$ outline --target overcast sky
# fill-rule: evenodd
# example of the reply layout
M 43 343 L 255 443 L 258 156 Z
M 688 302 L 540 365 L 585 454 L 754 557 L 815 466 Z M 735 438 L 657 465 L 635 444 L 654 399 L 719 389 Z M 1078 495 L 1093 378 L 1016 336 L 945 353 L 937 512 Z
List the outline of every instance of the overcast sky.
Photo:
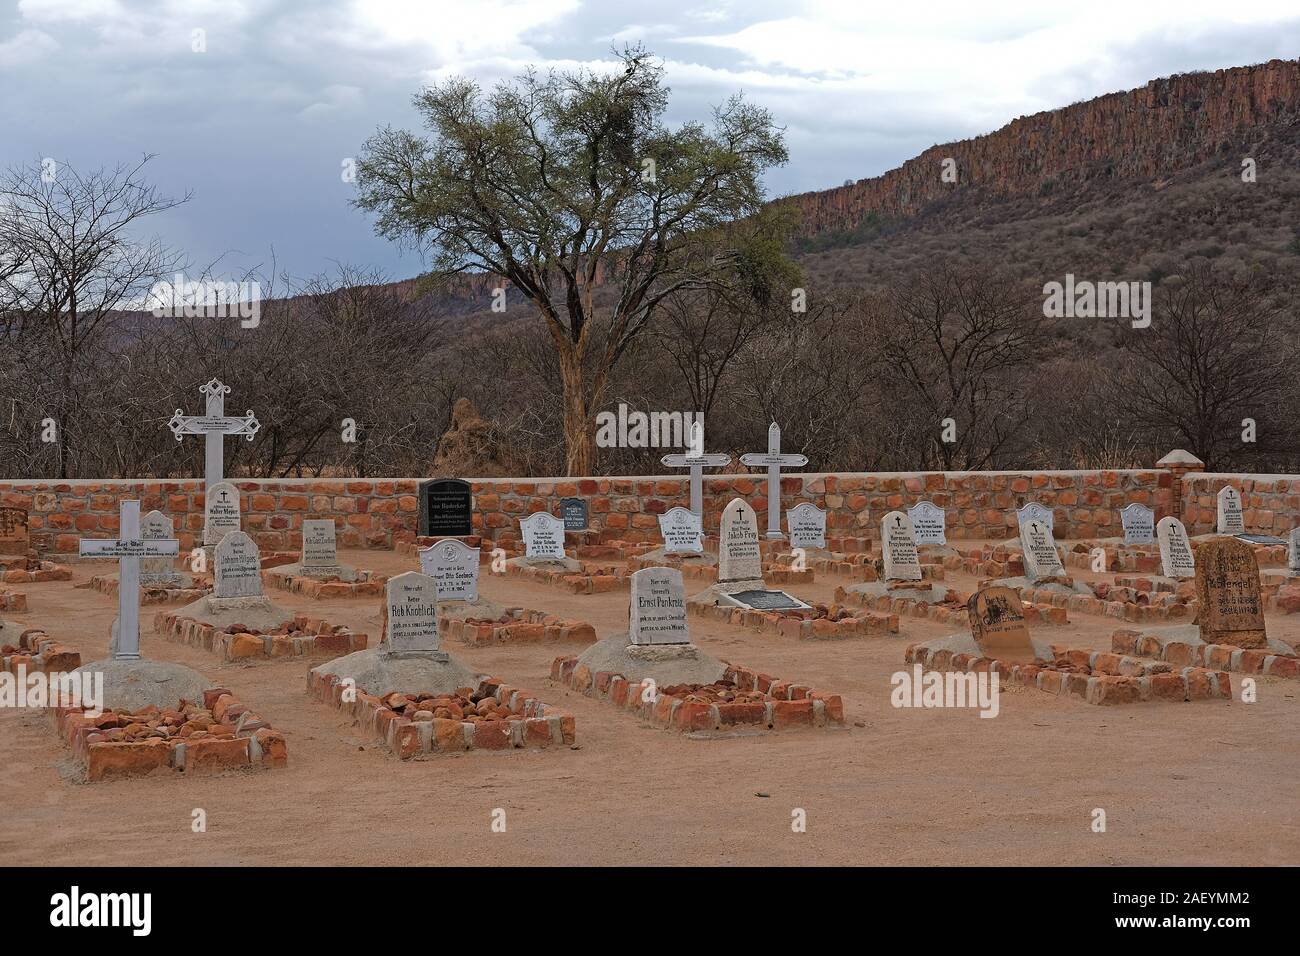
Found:
M 1142 84 L 1157 76 L 1300 56 L 1300 4 L 1296 0 L 1071 2 L 771 2 L 767 0 L 659 0 L 627 3 L 581 0 L 171 0 L 0 0 L 0 166 L 48 157 L 85 168 L 156 154 L 149 176 L 170 194 L 195 193 L 190 203 L 154 221 L 153 229 L 200 265 L 223 256 L 231 274 L 276 256 L 281 269 L 300 277 L 331 269 L 332 260 L 382 267 L 393 279 L 421 272 L 420 261 L 374 236 L 369 219 L 348 204 L 353 188 L 341 181 L 342 164 L 374 129 L 385 124 L 418 128 L 410 96 L 431 79 L 462 72 L 490 84 L 526 67 L 609 63 L 611 46 L 639 40 L 664 60 L 673 94 L 669 120 L 707 119 L 709 107 L 737 90 L 770 109 L 786 127 L 792 162 L 767 180 L 772 195 L 822 188 L 881 173 L 934 144 L 992 131 L 1015 117 Z M 203 30 L 204 52 L 194 52 L 196 30 Z

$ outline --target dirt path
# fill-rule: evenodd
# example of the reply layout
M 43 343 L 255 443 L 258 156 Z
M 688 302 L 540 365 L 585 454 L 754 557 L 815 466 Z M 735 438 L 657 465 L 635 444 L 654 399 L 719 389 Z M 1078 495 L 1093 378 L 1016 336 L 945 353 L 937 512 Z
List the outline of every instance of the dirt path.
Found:
M 726 740 L 686 739 L 550 683 L 552 657 L 575 651 L 567 645 L 448 649 L 480 668 L 571 710 L 577 717 L 578 750 L 477 752 L 402 763 L 353 728 L 339 713 L 304 696 L 310 662 L 300 659 L 231 666 L 202 651 L 169 643 L 149 633 L 154 609 L 145 608 L 145 655 L 184 662 L 226 686 L 288 734 L 291 764 L 286 770 L 205 778 L 167 777 L 89 785 L 69 782 L 70 763 L 47 718 L 33 711 L 0 710 L 0 864 L 473 864 L 477 862 L 551 864 L 1119 864 L 1299 864 L 1300 683 L 1261 677 L 1258 704 L 1214 701 L 1101 708 L 1032 691 L 1005 691 L 996 720 L 965 711 L 893 709 L 889 684 L 908 643 L 951 632 L 952 628 L 907 618 L 896 637 L 836 642 L 800 642 L 691 618 L 694 641 L 715 655 L 844 695 L 848 730 L 776 733 Z M 115 604 L 102 594 L 60 583 L 25 586 L 30 612 L 8 618 L 45 629 L 92 660 L 104 655 Z M 489 598 L 589 620 L 603 636 L 625 627 L 627 594 L 574 596 L 554 587 L 485 575 L 480 588 Z M 314 602 L 271 591 L 274 600 L 378 635 L 378 602 Z M 1068 627 L 1049 629 L 1052 639 L 1079 647 L 1108 648 L 1112 619 L 1078 615 Z M 416 567 L 414 557 L 358 550 L 344 560 L 384 572 Z M 829 599 L 837 579 L 789 590 L 810 599 Z M 1269 617 L 1270 634 L 1300 635 L 1300 618 Z M 1106 809 L 1108 833 L 1090 832 L 1093 808 Z M 190 832 L 195 807 L 207 811 L 207 833 Z M 795 807 L 807 812 L 807 833 L 790 830 Z M 507 832 L 491 832 L 492 812 L 506 810 Z M 950 574 L 951 584 L 969 589 L 974 579 Z M 78 566 L 74 585 L 90 576 Z

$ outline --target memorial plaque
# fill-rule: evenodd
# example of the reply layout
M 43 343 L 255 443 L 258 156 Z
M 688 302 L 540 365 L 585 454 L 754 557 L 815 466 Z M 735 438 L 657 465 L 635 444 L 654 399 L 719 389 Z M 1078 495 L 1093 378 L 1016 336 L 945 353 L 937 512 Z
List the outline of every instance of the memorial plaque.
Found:
M 1217 530 L 1219 534 L 1230 535 L 1244 534 L 1245 530 L 1241 494 L 1234 486 L 1228 485 L 1220 490 L 1217 497 Z
M 725 508 L 720 521 L 719 546 L 718 582 L 761 580 L 762 576 L 761 557 L 755 512 L 743 499 L 735 498 Z
M 638 570 L 630 578 L 629 635 L 632 645 L 684 644 L 689 642 L 684 584 L 681 572 L 673 568 L 654 567 Z
M 164 586 L 174 584 L 180 576 L 175 568 L 175 558 L 165 557 L 144 557 L 140 559 L 140 584 L 146 586 Z M 174 523 L 172 519 L 155 509 L 141 519 L 141 540 L 169 540 L 174 538 Z
M 884 571 L 885 581 L 920 581 L 923 577 L 910 518 L 902 512 L 892 511 L 883 516 L 881 527 L 881 542 Z
M 439 651 L 440 643 L 438 628 L 438 590 L 436 581 L 427 575 L 412 571 L 388 579 L 385 589 L 385 644 L 388 653 L 436 655 L 445 658 Z
M 1159 521 L 1156 529 L 1162 565 L 1162 573 L 1167 577 L 1175 579 L 1194 578 L 1196 571 L 1195 559 L 1185 527 L 1179 519 L 1168 515 Z
M 1258 533 L 1241 533 L 1234 536 L 1239 539 L 1248 542 L 1270 546 L 1283 546 L 1287 545 L 1287 540 L 1273 535 L 1262 534 Z
M 480 567 L 480 549 L 470 547 L 463 542 L 455 539 L 444 539 L 419 552 L 422 573 L 435 579 L 439 601 L 478 601 L 477 582 Z
M 747 590 L 728 595 L 728 597 L 742 605 L 755 610 L 777 610 L 806 608 L 809 606 L 783 591 L 782 590 Z
M 260 597 L 263 592 L 258 548 L 251 537 L 241 531 L 231 531 L 225 535 L 216 547 L 213 597 L 219 598 Z
M 1031 664 L 1037 660 L 1025 619 L 1020 596 L 1011 588 L 995 586 L 977 591 L 968 601 L 968 612 L 972 635 L 983 657 L 1012 664 Z
M 208 546 L 219 544 L 229 533 L 241 531 L 240 498 L 239 493 L 235 486 L 228 482 L 218 482 L 205 490 L 205 519 L 203 543 Z
M 444 478 L 421 482 L 419 488 L 419 534 L 427 536 L 467 536 L 472 534 L 473 495 L 470 483 L 461 479 Z
M 945 510 L 928 501 L 920 501 L 906 512 L 912 521 L 915 541 L 917 545 L 946 545 L 946 515 Z
M 826 512 L 809 503 L 803 503 L 787 511 L 787 522 L 790 548 L 819 549 L 824 550 L 826 546 L 825 535 L 827 517 Z
M 1054 511 L 1036 502 L 1030 502 L 1017 511 L 1018 525 L 1022 526 L 1031 521 L 1035 521 L 1046 526 L 1050 530 L 1054 530 Z
M 561 498 L 560 506 L 562 518 L 565 530 L 578 532 L 587 530 L 589 526 L 588 502 L 584 498 L 571 497 Z
M 564 542 L 565 525 L 562 520 L 546 512 L 537 512 L 519 521 L 525 544 L 525 557 L 535 559 L 560 560 L 565 559 Z
M 0 555 L 26 555 L 30 548 L 28 513 L 25 509 L 10 507 L 0 507 Z
M 1267 647 L 1267 642 L 1258 568 L 1252 545 L 1234 538 L 1215 538 L 1201 544 L 1196 553 L 1196 587 L 1199 604 L 1197 618 L 1201 639 L 1207 643 L 1231 645 L 1249 649 Z
M 703 554 L 703 534 L 700 516 L 685 508 L 678 506 L 657 517 L 663 539 L 665 554 Z
M 308 519 L 303 521 L 301 565 L 304 571 L 339 571 L 335 522 L 331 519 Z
M 1064 576 L 1065 572 L 1049 526 L 1034 519 L 1020 525 L 1020 536 L 1025 574 L 1029 580 L 1034 581 L 1047 577 Z
M 1124 544 L 1150 544 L 1154 539 L 1154 511 L 1139 503 L 1132 503 L 1121 510 L 1121 519 L 1124 532 Z

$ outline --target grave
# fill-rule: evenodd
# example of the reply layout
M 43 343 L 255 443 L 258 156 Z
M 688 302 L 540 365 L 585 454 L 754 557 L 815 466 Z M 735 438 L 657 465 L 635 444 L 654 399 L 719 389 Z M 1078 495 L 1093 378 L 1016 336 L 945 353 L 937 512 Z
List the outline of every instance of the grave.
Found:
M 808 464 L 808 459 L 802 454 L 781 454 L 781 431 L 776 422 L 771 422 L 768 432 L 768 447 L 766 453 L 754 453 L 742 455 L 740 461 L 747 466 L 766 468 L 768 477 L 767 490 L 767 525 L 766 538 L 779 541 L 785 537 L 781 530 L 780 512 L 781 500 L 781 472 L 782 468 L 803 467 Z
M 561 499 L 560 504 L 561 515 L 564 526 L 565 532 L 583 532 L 589 529 L 589 513 L 586 499 L 574 497 L 566 497 Z
M 1221 535 L 1239 535 L 1245 533 L 1244 516 L 1240 492 L 1233 485 L 1225 485 L 1217 494 L 1217 533 Z
M 143 557 L 140 562 L 141 603 L 145 605 L 194 600 L 206 593 L 207 587 L 189 574 L 176 569 L 176 557 L 165 555 L 157 557 Z M 143 540 L 171 540 L 174 536 L 174 521 L 157 510 L 150 512 L 141 519 L 141 532 Z M 90 583 L 92 589 L 113 597 L 118 595 L 120 583 L 116 574 L 92 576 Z
M 1006 587 L 990 587 L 977 592 L 969 598 L 968 607 L 972 638 L 982 657 L 1019 664 L 1044 659 L 1042 652 L 1034 647 L 1024 615 L 1022 602 L 1018 593 Z M 1052 659 L 1049 653 L 1045 659 Z
M 277 588 L 321 599 L 348 597 L 375 597 L 386 577 L 339 562 L 336 525 L 334 519 L 304 519 L 302 525 L 302 544 L 300 560 L 266 570 L 266 580 Z
M 859 583 L 842 590 L 846 600 L 864 607 L 876 605 L 883 599 L 901 598 L 914 603 L 929 605 L 941 604 L 951 599 L 952 592 L 945 586 L 932 579 L 925 579 L 922 569 L 910 516 L 898 511 L 892 511 L 883 516 L 881 523 L 882 580 Z
M 459 537 L 472 535 L 473 496 L 470 482 L 448 477 L 421 482 L 419 486 L 419 533 L 426 536 L 445 537 Z
M 809 551 L 823 552 L 827 550 L 826 539 L 826 531 L 827 515 L 825 511 L 810 503 L 802 503 L 787 511 L 787 525 L 789 533 L 790 549 L 800 548 Z
M 1051 524 L 1036 517 L 1032 517 L 1020 523 L 1020 537 L 1025 573 L 1025 577 L 1031 582 L 1036 583 L 1045 579 L 1067 577 L 1053 537 Z
M 242 632 L 270 634 L 293 621 L 294 613 L 274 603 L 264 595 L 259 551 L 253 539 L 243 531 L 228 531 L 214 548 L 214 585 L 211 593 L 179 609 L 174 615 L 175 619 L 211 625 L 219 630 L 238 624 Z
M 661 535 L 664 541 L 662 545 L 629 559 L 628 564 L 629 570 L 666 565 L 712 567 L 717 565 L 717 557 L 704 551 L 704 535 L 700 516 L 687 508 L 676 506 L 657 516 Z
M 1167 516 L 1159 521 L 1156 530 L 1160 553 L 1163 575 L 1173 581 L 1194 577 L 1196 573 L 1196 562 L 1185 527 L 1177 517 Z
M 545 512 L 536 512 L 519 521 L 526 554 L 507 560 L 507 566 L 578 572 L 582 570 L 582 563 L 565 554 L 565 526 L 563 520 Z
M 1250 649 L 1268 646 L 1260 587 L 1259 570 L 1251 544 L 1230 538 L 1217 538 L 1204 541 L 1198 548 L 1196 564 L 1196 586 L 1198 601 L 1197 623 L 1201 640 L 1207 644 L 1221 644 Z
M 205 515 L 203 537 L 203 543 L 210 559 L 215 548 L 227 534 L 241 531 L 241 518 L 240 497 L 237 488 L 229 482 L 220 481 L 208 486 L 205 492 Z
M 928 500 L 923 500 L 908 509 L 907 513 L 912 522 L 915 540 L 917 546 L 946 546 L 946 512 Z
M 692 423 L 690 433 L 690 446 L 687 454 L 670 454 L 662 457 L 661 462 L 665 467 L 689 469 L 689 492 L 690 510 L 699 518 L 703 519 L 702 486 L 703 468 L 713 468 L 724 467 L 732 462 L 729 455 L 720 453 L 705 454 L 703 450 L 704 441 L 702 424 L 697 420 Z
M 1125 507 L 1120 513 L 1124 536 L 1125 545 L 1140 544 L 1151 544 L 1154 540 L 1154 511 L 1139 503 L 1134 502 Z
M 776 610 L 808 609 L 810 606 L 783 591 L 768 589 L 764 582 L 756 516 L 752 508 L 743 499 L 734 498 L 723 511 L 720 522 L 717 582 L 709 588 L 691 598 L 691 603 L 708 606 L 721 605 L 753 609 Z

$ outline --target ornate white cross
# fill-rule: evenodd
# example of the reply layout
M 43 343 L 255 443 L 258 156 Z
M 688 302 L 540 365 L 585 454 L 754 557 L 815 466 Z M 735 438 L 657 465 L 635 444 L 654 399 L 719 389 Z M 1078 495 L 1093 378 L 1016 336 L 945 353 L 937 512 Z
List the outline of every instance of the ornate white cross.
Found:
M 749 467 L 766 467 L 768 475 L 768 526 L 765 536 L 770 539 L 781 539 L 785 537 L 781 529 L 780 511 L 781 495 L 781 468 L 786 467 L 802 467 L 807 465 L 808 461 L 807 457 L 801 454 L 784 454 L 780 453 L 781 433 L 779 426 L 774 422 L 769 426 L 768 439 L 768 450 L 766 454 L 754 453 L 742 455 L 740 461 Z
M 115 539 L 80 539 L 79 544 L 80 557 L 119 558 L 117 642 L 114 658 L 118 660 L 140 660 L 139 610 L 140 602 L 140 558 L 175 556 L 179 553 L 179 541 L 175 539 L 145 539 L 141 537 L 140 518 L 140 502 L 136 500 L 122 500 L 120 504 L 119 537 Z
M 674 454 L 666 455 L 661 458 L 661 464 L 667 467 L 690 469 L 690 510 L 702 520 L 702 476 L 704 467 L 723 467 L 730 463 L 731 457 L 724 453 L 704 454 L 703 449 L 703 425 L 698 420 L 691 423 L 690 444 L 687 454 Z
M 208 383 L 199 387 L 199 391 L 206 396 L 206 414 L 201 416 L 185 416 L 182 410 L 178 408 L 168 424 L 179 442 L 186 434 L 201 434 L 205 436 L 205 484 L 210 488 L 224 479 L 224 448 L 223 443 L 225 435 L 243 435 L 251 442 L 261 425 L 249 409 L 244 417 L 228 417 L 224 415 L 224 397 L 232 390 L 215 378 Z

